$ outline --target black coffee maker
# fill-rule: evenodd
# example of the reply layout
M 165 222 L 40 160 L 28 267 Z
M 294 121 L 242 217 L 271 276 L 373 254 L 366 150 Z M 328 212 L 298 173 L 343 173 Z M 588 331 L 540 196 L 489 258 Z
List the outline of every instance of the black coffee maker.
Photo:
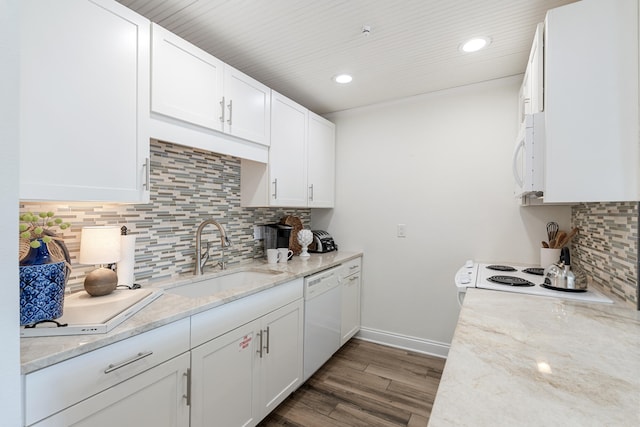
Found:
M 289 248 L 289 242 L 291 234 L 293 227 L 288 225 L 282 224 L 269 224 L 265 226 L 265 230 L 264 247 L 265 251 L 268 249 Z

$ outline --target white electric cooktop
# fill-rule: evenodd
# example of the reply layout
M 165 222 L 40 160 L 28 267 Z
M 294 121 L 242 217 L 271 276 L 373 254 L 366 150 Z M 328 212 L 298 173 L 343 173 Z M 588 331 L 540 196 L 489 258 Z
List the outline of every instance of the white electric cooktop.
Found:
M 540 286 L 544 281 L 541 268 L 530 267 L 508 264 L 499 264 L 477 263 L 469 261 L 456 273 L 455 281 L 460 293 L 468 287 L 472 287 L 484 289 L 560 298 L 588 302 L 613 303 L 610 299 L 591 287 L 584 292 L 572 292 L 550 289 Z M 495 276 L 505 276 L 514 278 L 512 284 L 494 283 L 488 279 Z M 509 267 L 513 269 L 504 270 L 488 268 L 488 267 Z M 529 283 L 523 286 L 524 281 Z

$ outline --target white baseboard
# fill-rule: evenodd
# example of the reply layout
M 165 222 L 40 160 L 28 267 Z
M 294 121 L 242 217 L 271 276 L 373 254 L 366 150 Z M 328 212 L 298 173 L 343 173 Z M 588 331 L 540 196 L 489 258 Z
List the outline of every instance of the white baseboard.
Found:
M 367 328 L 361 328 L 355 337 L 363 340 L 385 345 L 443 358 L 447 357 L 450 346 L 449 344 L 408 336 Z

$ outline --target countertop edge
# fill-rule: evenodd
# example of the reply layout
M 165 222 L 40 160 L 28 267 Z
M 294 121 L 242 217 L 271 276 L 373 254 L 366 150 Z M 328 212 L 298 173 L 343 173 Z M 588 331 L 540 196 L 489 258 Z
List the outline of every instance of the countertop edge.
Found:
M 509 425 L 545 425 L 569 423 L 584 425 L 628 425 L 622 421 L 634 417 L 640 422 L 640 377 L 625 375 L 629 372 L 640 372 L 640 312 L 615 304 L 588 303 L 561 299 L 471 288 L 463 305 L 429 420 L 429 427 Z M 527 405 L 505 405 L 502 396 L 514 401 L 526 401 Z M 600 338 L 593 340 L 593 333 Z
M 312 254 L 310 258 L 305 260 L 295 258 L 286 264 L 268 264 L 264 261 L 260 260 L 229 269 L 225 273 L 248 268 L 264 268 L 280 270 L 286 273 L 283 277 L 265 284 L 221 297 L 191 298 L 165 293 L 108 333 L 89 335 L 76 335 L 49 337 L 21 337 L 21 374 L 25 375 L 38 370 L 157 328 L 277 286 L 339 265 L 363 256 L 363 252 L 345 252 L 338 251 L 325 254 Z M 194 276 L 186 276 L 176 279 L 163 280 L 151 283 L 144 287 L 168 287 L 176 283 L 189 283 L 194 281 Z M 215 272 L 200 278 L 213 277 L 221 272 Z M 168 304 L 173 304 L 171 309 L 164 309 Z

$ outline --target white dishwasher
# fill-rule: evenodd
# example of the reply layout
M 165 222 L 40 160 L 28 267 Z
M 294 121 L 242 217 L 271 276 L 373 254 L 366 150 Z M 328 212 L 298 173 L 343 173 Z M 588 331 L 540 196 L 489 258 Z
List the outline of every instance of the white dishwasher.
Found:
M 304 376 L 304 382 L 333 355 L 340 348 L 341 330 L 341 290 L 339 283 L 340 265 L 304 278 L 305 315 L 304 338 Z

